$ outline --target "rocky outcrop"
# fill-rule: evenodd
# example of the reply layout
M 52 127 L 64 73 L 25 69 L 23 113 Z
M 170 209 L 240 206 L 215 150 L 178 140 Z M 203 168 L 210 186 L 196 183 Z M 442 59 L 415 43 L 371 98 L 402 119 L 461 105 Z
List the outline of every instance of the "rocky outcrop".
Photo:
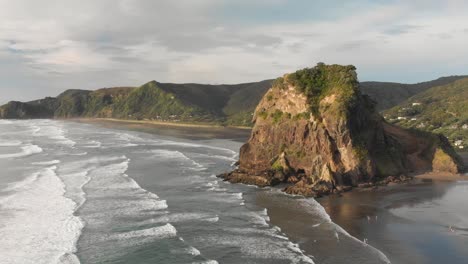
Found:
M 386 123 L 376 110 L 374 102 L 360 92 L 354 66 L 347 66 L 319 64 L 315 67 L 302 70 L 284 76 L 276 80 L 273 86 L 265 95 L 257 107 L 254 116 L 255 124 L 249 141 L 241 147 L 238 171 L 221 175 L 228 181 L 262 185 L 272 185 L 282 182 L 295 183 L 285 189 L 288 193 L 314 196 L 326 194 L 339 190 L 344 190 L 362 183 L 382 181 L 385 177 L 434 170 L 449 171 L 456 174 L 461 168 L 461 162 L 446 140 L 442 137 L 431 134 L 406 130 Z
M 25 103 L 16 101 L 12 101 L 0 107 L 0 118 L 5 119 L 13 119 L 36 118 L 51 118 L 53 115 L 53 111 L 43 106 L 32 103 Z

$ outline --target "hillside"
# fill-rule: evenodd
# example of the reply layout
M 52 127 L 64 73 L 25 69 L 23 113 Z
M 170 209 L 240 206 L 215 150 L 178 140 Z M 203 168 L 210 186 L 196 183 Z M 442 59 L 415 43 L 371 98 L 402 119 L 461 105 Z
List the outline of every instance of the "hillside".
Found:
M 319 64 L 315 67 L 303 69 L 283 76 L 275 81 L 273 86 L 265 95 L 257 106 L 254 116 L 255 123 L 249 140 L 240 149 L 239 169 L 220 176 L 234 183 L 238 182 L 265 186 L 288 182 L 295 184 L 284 189 L 287 193 L 318 196 L 365 183 L 369 185 L 388 182 L 386 178 L 415 173 L 420 173 L 432 171 L 454 173 L 459 173 L 463 168 L 461 160 L 444 137 L 434 134 L 411 131 L 387 123 L 377 111 L 374 102 L 361 93 L 354 66 L 348 66 Z
M 452 144 L 461 149 L 468 148 L 468 78 L 464 78 L 449 84 L 431 88 L 412 97 L 398 105 L 384 112 L 385 117 L 390 122 L 405 127 L 418 129 L 436 133 L 440 133 L 448 137 Z
M 409 84 L 385 82 L 360 82 L 360 88 L 363 93 L 368 95 L 377 102 L 377 110 L 380 111 L 386 110 L 395 106 L 403 102 L 409 98 L 417 94 L 427 90 L 433 87 L 444 85 L 455 82 L 457 80 L 462 79 L 468 77 L 468 76 L 451 76 L 447 77 L 442 77 L 435 80 L 413 84 Z
M 12 102 L 0 107 L 0 118 L 62 118 L 85 117 L 111 118 L 145 120 L 154 120 L 178 122 L 200 122 L 242 126 L 250 126 L 254 108 L 267 89 L 271 86 L 271 81 L 233 85 L 172 84 L 153 81 L 136 88 L 132 87 L 126 87 L 106 88 L 93 91 L 85 90 L 68 90 L 54 98 L 50 97 L 25 103 L 19 102 Z
M 231 85 L 210 85 L 190 83 L 184 84 L 162 83 L 152 81 L 140 87 L 124 87 L 106 88 L 93 91 L 87 90 L 68 90 L 54 98 L 50 97 L 39 100 L 24 103 L 20 102 L 12 102 L 0 107 L 0 118 L 56 118 L 89 117 L 168 121 L 179 122 L 195 122 L 212 123 L 233 126 L 252 126 L 252 120 L 254 109 L 271 85 L 274 80 L 264 80 L 266 81 Z M 359 84 L 363 94 L 367 94 L 377 102 L 376 109 L 382 111 L 399 104 L 416 94 L 427 90 L 435 86 L 451 83 L 464 76 L 443 77 L 432 81 L 415 84 L 408 84 L 377 82 L 363 82 Z

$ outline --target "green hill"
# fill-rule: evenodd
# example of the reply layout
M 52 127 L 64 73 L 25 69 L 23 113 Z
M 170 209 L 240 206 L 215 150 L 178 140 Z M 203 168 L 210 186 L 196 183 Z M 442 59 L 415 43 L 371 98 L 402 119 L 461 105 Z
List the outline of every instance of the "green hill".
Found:
M 468 78 L 464 78 L 448 84 L 431 88 L 425 91 L 413 96 L 396 106 L 384 112 L 384 116 L 388 121 L 404 127 L 417 129 L 444 134 L 457 147 L 463 146 L 463 148 L 468 148 Z
M 460 79 L 467 78 L 468 76 L 450 76 L 446 77 L 442 77 L 438 79 L 430 81 L 413 84 L 409 84 L 385 82 L 360 82 L 360 88 L 363 93 L 368 95 L 377 102 L 377 110 L 382 111 L 393 107 L 401 103 L 411 97 L 417 94 L 425 91 L 433 87 L 444 85 L 455 82 Z
M 0 107 L 0 118 L 62 118 L 85 117 L 111 118 L 145 120 L 154 120 L 180 122 L 199 122 L 238 126 L 250 126 L 253 112 L 257 104 L 271 84 L 270 79 L 262 82 L 231 85 L 176 84 L 152 81 L 140 87 L 121 87 L 100 89 L 95 91 L 83 90 L 68 90 L 54 98 L 50 97 L 25 103 L 19 102 L 11 102 Z

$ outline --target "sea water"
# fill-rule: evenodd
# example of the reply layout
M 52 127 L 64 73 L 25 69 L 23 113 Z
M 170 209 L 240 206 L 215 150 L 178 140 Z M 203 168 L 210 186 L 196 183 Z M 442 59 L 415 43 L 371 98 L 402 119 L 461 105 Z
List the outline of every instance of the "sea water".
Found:
M 278 191 L 250 186 L 229 184 L 218 179 L 215 175 L 232 169 L 238 156 L 239 143 L 227 140 L 215 140 L 197 141 L 98 127 L 92 125 L 52 120 L 0 121 L 0 263 L 227 263 L 314 263 L 314 255 L 301 249 L 301 241 L 293 241 L 278 227 L 271 223 L 268 210 L 255 202 L 256 193 Z M 363 250 L 362 256 L 369 256 L 373 263 L 388 263 L 387 258 L 377 250 L 353 238 L 338 226 L 333 224 L 321 206 L 314 199 L 293 199 L 297 205 L 313 211 L 309 224 L 324 223 L 317 227 L 332 239 L 342 239 L 344 246 L 354 245 Z M 292 199 L 284 194 L 281 199 Z M 323 252 L 332 255 L 338 252 Z

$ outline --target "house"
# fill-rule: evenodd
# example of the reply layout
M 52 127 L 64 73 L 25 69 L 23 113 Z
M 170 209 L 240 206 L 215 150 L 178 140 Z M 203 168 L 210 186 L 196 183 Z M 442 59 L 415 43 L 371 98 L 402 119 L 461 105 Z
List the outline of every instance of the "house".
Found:
M 411 118 L 411 121 L 416 121 L 418 119 L 416 118 Z
M 406 117 L 398 116 L 397 119 L 400 120 L 405 120 L 408 118 Z
M 418 102 L 414 102 L 413 104 L 412 102 L 412 106 L 419 106 L 422 104 Z
M 462 129 L 466 129 L 464 130 L 468 129 L 468 124 L 464 124 L 462 127 Z
M 455 146 L 462 146 L 463 142 L 462 140 L 456 140 L 454 143 Z

